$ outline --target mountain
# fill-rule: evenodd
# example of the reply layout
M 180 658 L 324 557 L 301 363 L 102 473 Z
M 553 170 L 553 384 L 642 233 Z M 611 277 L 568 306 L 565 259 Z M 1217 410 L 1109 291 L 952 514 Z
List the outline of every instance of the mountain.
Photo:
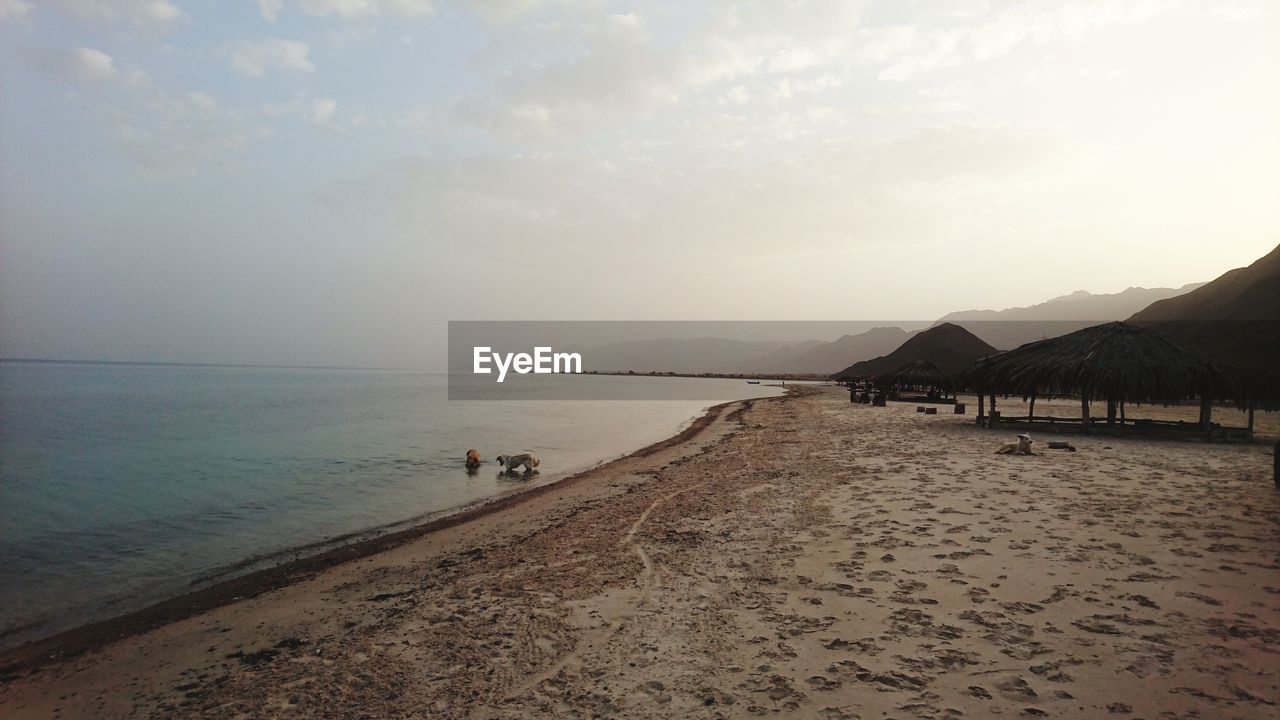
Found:
M 1207 283 L 1191 283 L 1178 288 L 1151 288 L 1131 287 L 1119 293 L 1109 294 L 1095 294 L 1082 290 L 1067 295 L 1056 297 L 1032 306 L 1008 308 L 1000 311 L 988 310 L 971 310 L 949 313 L 938 322 L 955 322 L 961 320 L 1006 321 L 1010 320 L 1087 321 L 1104 321 L 1121 320 L 1160 300 L 1183 295 L 1205 285 Z
M 853 362 L 875 357 L 889 353 L 915 334 L 896 327 L 877 327 L 860 334 L 852 335 L 847 334 L 830 343 L 813 341 L 791 353 L 778 352 L 759 358 L 749 363 L 745 369 L 757 372 L 809 374 L 831 374 Z
M 1178 288 L 1149 288 L 1131 287 L 1119 293 L 1107 294 L 1095 294 L 1082 290 L 1054 298 L 1032 306 L 1008 308 L 1003 310 L 972 310 L 949 313 L 938 321 L 959 324 L 998 348 L 1011 349 L 1027 342 L 1063 335 L 1087 327 L 1109 321 L 1121 320 L 1158 301 L 1183 295 L 1203 286 L 1205 283 L 1191 283 Z
M 793 361 L 811 350 L 829 344 L 820 340 L 808 340 L 800 343 L 789 344 L 761 355 L 748 359 L 742 363 L 742 369 L 748 372 L 773 373 L 793 372 L 789 368 L 793 366 Z
M 1130 323 L 1152 327 L 1176 342 L 1214 354 L 1273 371 L 1280 366 L 1280 245 L 1247 267 L 1231 270 L 1207 284 L 1184 295 L 1155 302 L 1128 319 Z
M 786 343 L 767 341 L 744 341 L 710 337 L 691 339 L 666 338 L 615 343 L 600 346 L 583 353 L 584 371 L 616 372 L 634 371 L 638 373 L 657 372 L 696 373 L 726 373 L 739 372 L 746 358 L 757 357 L 778 351 Z
M 977 359 L 998 352 L 995 348 L 961 326 L 951 323 L 942 323 L 915 335 L 889 354 L 853 364 L 837 374 L 838 376 L 873 377 L 892 371 L 911 361 L 930 361 L 944 372 L 954 377 L 961 374 Z

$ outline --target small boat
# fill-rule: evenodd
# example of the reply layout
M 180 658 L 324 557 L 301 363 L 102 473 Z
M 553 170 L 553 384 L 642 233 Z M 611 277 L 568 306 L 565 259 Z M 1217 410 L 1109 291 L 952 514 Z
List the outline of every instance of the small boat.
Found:
M 746 381 L 748 385 L 749 384 L 760 384 L 760 381 L 758 380 L 754 381 Z

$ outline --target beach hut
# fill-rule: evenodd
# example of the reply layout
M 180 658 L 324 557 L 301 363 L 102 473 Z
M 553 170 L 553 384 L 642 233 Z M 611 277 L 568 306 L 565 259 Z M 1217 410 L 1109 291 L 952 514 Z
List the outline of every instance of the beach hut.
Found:
M 897 396 L 893 399 L 907 401 L 942 402 L 950 395 L 954 401 L 955 384 L 952 378 L 937 367 L 934 363 L 924 360 L 916 360 L 905 363 L 894 370 L 875 378 L 875 383 L 881 387 L 892 391 Z
M 1098 428 L 1168 432 L 1201 432 L 1210 437 L 1225 437 L 1230 432 L 1211 423 L 1213 402 L 1228 402 L 1247 409 L 1274 407 L 1276 398 L 1274 382 L 1240 366 L 1217 360 L 1178 345 L 1155 331 L 1121 322 L 1112 322 L 1026 345 L 977 361 L 970 372 L 969 383 L 979 394 L 979 423 L 1023 427 L 1048 422 L 1057 430 L 1069 430 L 1073 426 L 1086 433 Z M 1125 403 L 1172 405 L 1198 400 L 1202 409 L 1197 423 L 1127 419 L 1124 414 Z M 1080 396 L 1081 416 L 1073 421 L 1069 418 L 1036 417 L 1033 410 L 1036 396 Z M 1029 415 L 1017 418 L 1000 417 L 995 408 L 997 395 L 1022 397 L 1031 401 Z M 1106 402 L 1106 417 L 1095 420 L 1090 415 L 1090 401 Z M 989 397 L 991 408 L 984 409 L 982 400 Z

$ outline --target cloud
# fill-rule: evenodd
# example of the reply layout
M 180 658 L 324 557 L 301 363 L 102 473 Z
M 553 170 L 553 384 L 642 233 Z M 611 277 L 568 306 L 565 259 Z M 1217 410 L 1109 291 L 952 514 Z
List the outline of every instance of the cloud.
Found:
M 112 56 L 95 48 L 80 47 L 71 49 L 35 48 L 26 51 L 27 58 L 36 68 L 62 79 L 76 81 L 90 85 L 114 85 L 136 87 L 146 85 L 149 81 L 148 74 L 136 67 L 119 68 Z
M 270 136 L 271 129 L 258 112 L 225 108 L 211 95 L 198 91 L 168 92 L 149 83 L 137 84 L 133 79 L 134 71 L 124 70 L 107 54 L 88 47 L 54 54 L 40 52 L 40 62 L 71 79 L 94 87 L 135 83 L 129 93 L 105 92 L 81 95 L 77 99 L 80 110 L 88 112 L 103 124 L 108 142 L 142 175 L 155 178 L 193 175 L 214 165 L 223 164 L 240 156 L 249 146 Z M 53 66 L 48 65 L 51 58 L 57 58 Z
M 311 97 L 300 93 L 288 101 L 268 103 L 261 108 L 261 115 L 266 118 L 295 118 L 307 123 L 335 130 L 339 130 L 368 123 L 368 117 L 360 114 L 343 113 L 343 122 L 339 122 L 338 101 L 330 97 Z
M 268 130 L 242 128 L 235 125 L 210 123 L 198 126 L 176 126 L 169 124 L 141 125 L 122 122 L 115 127 L 114 139 L 126 157 L 141 175 L 155 179 L 164 179 L 182 176 L 193 176 L 215 164 L 225 162 L 227 158 L 241 155 L 250 144 L 269 135 Z
M 508 23 L 548 5 L 554 4 L 557 0 L 472 0 L 465 4 L 468 9 L 487 21 L 499 23 Z M 562 4 L 567 4 L 562 0 L 558 0 Z
M 751 94 L 749 89 L 744 85 L 736 85 L 724 93 L 720 98 L 718 102 L 723 105 L 727 104 L 740 106 L 749 103 L 751 99 Z
M 375 187 L 395 200 L 396 255 L 414 266 L 472 266 L 498 255 L 531 276 L 555 278 L 557 292 L 547 298 L 520 297 L 497 287 L 482 311 L 499 315 L 504 304 L 530 316 L 583 317 L 583 312 L 634 318 L 689 311 L 687 302 L 696 299 L 700 314 L 776 312 L 739 291 L 743 276 L 775 281 L 809 299 L 843 266 L 856 274 L 909 254 L 961 246 L 983 239 L 989 247 L 1038 215 L 1052 217 L 1064 193 L 1089 184 L 1091 168 L 1079 164 L 1089 151 L 1061 136 L 974 125 L 948 125 L 880 140 L 787 142 L 768 156 L 666 136 L 652 144 L 626 142 L 607 154 L 589 149 L 461 155 L 446 153 L 399 162 L 360 187 Z M 686 301 L 620 295 L 600 277 L 599 257 L 614 256 L 634 276 L 661 277 Z M 440 298 L 466 296 L 465 280 L 442 272 L 431 277 Z M 840 312 L 878 312 L 858 305 L 859 293 L 849 296 L 847 283 L 831 299 L 845 304 Z M 868 286 L 883 294 L 883 284 L 868 276 Z M 571 302 L 590 297 L 589 309 Z
M 163 178 L 194 175 L 214 165 L 221 165 L 240 157 L 251 145 L 271 136 L 271 129 L 253 112 L 222 107 L 213 97 L 196 91 L 174 95 L 155 91 L 143 101 L 113 103 L 99 109 L 111 123 L 111 139 L 139 172 L 148 177 Z
M 26 25 L 30 24 L 32 5 L 25 0 L 0 0 L 0 22 L 14 21 Z
M 428 0 L 383 0 L 382 5 L 392 14 L 404 17 L 425 16 L 430 14 L 434 11 L 433 4 Z
M 861 56 L 865 62 L 886 63 L 877 76 L 883 82 L 902 82 L 933 71 L 971 61 L 988 61 L 1008 55 L 1023 46 L 1073 42 L 1115 27 L 1140 25 L 1160 17 L 1182 16 L 1227 21 L 1252 20 L 1264 11 L 1258 3 L 1219 3 L 1194 0 L 1147 0 L 1143 2 L 1128 2 L 1124 0 L 1057 0 L 1053 2 L 1020 3 L 991 13 L 986 3 L 953 3 L 951 10 L 942 13 L 943 27 L 926 23 L 875 28 L 864 32 Z
M 883 81 L 905 81 L 916 75 L 955 65 L 959 63 L 958 51 L 963 35 L 957 31 L 934 31 L 926 33 L 918 42 L 912 42 L 912 51 L 904 53 L 892 64 L 880 71 L 877 78 Z
M 142 5 L 140 16 L 152 22 L 167 24 L 173 23 L 186 17 L 184 13 L 166 0 L 150 0 Z
M 358 20 L 386 14 L 398 17 L 422 17 L 432 14 L 434 8 L 431 0 L 294 0 L 295 5 L 299 11 L 306 15 L 318 17 L 334 17 L 346 20 Z M 258 0 L 262 15 L 273 23 L 282 7 L 283 0 Z
M 64 16 L 84 24 L 106 26 L 128 24 L 139 29 L 165 32 L 189 16 L 168 0 L 49 0 L 51 7 Z
M 249 76 L 262 77 L 270 68 L 291 72 L 312 72 L 316 70 L 308 58 L 310 48 L 306 43 L 270 37 L 242 42 L 232 48 L 230 54 L 232 67 Z
M 261 16 L 266 20 L 273 23 L 277 21 L 280 12 L 283 8 L 284 0 L 256 0 L 259 10 Z
M 559 136 L 635 123 L 663 109 L 679 106 L 690 97 L 728 80 L 743 90 L 715 89 L 716 102 L 741 103 L 752 92 L 744 81 L 756 77 L 793 77 L 799 85 L 819 77 L 836 78 L 837 66 L 845 63 L 859 18 L 858 8 L 848 3 L 816 0 L 796 3 L 750 2 L 711 11 L 675 39 L 651 32 L 642 16 L 583 11 L 563 22 L 554 23 L 547 37 L 559 57 L 514 67 L 501 74 L 492 87 L 462 99 L 453 110 L 456 121 L 514 140 Z
M 218 110 L 217 102 L 211 97 L 203 93 L 193 91 L 187 93 L 187 99 L 189 104 L 198 111 L 205 114 L 210 114 Z
M 1029 195 L 1042 197 L 1087 175 L 1078 160 L 1087 153 L 1062 137 L 978 126 L 957 125 L 931 128 L 888 140 L 790 147 L 790 153 L 763 160 L 747 160 L 734 152 L 704 148 L 667 157 L 596 157 L 582 152 L 423 158 L 397 168 L 391 184 L 399 190 L 399 221 L 413 237 L 480 256 L 501 251 L 520 262 L 554 265 L 557 260 L 534 256 L 528 249 L 552 247 L 571 255 L 599 252 L 601 244 L 649 248 L 660 254 L 766 252 L 784 240 L 790 250 L 820 249 L 840 245 L 932 241 L 957 224 L 978 229 L 974 207 L 1014 208 Z
M 337 103 L 334 99 L 328 98 L 321 98 L 312 101 L 308 110 L 304 116 L 307 121 L 319 125 L 329 125 L 333 119 L 337 107 Z
M 376 3 L 372 0 L 295 0 L 302 13 L 315 16 L 321 16 L 334 15 L 345 18 L 366 17 L 376 13 Z
M 119 75 L 115 67 L 113 58 L 102 51 L 84 47 L 73 50 L 69 58 L 72 71 L 83 78 L 91 80 L 106 80 L 113 79 Z

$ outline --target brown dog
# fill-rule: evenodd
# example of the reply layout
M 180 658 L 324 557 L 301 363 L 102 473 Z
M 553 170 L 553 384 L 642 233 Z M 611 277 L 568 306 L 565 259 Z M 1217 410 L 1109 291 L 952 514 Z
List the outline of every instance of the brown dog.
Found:
M 476 469 L 480 466 L 481 461 L 477 450 L 473 449 L 469 449 L 466 454 L 465 465 L 467 469 Z

